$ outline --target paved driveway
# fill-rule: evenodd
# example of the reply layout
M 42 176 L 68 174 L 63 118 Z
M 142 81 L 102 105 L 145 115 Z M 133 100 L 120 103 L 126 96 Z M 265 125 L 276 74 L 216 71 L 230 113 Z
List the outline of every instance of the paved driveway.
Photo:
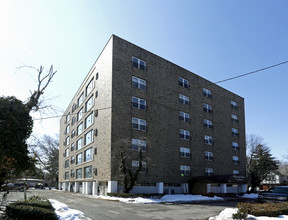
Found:
M 224 208 L 233 207 L 238 203 L 235 201 L 215 202 L 191 204 L 129 204 L 113 201 L 109 201 L 92 198 L 82 195 L 68 192 L 45 190 L 28 190 L 27 192 L 28 196 L 35 195 L 57 200 L 68 205 L 68 207 L 79 210 L 85 213 L 86 216 L 94 220 L 99 220 L 114 219 L 121 220 L 162 219 L 171 219 L 175 220 L 190 219 L 207 219 L 210 217 L 218 215 Z M 9 196 L 9 200 L 14 200 L 23 199 L 23 193 L 19 192 L 11 192 Z

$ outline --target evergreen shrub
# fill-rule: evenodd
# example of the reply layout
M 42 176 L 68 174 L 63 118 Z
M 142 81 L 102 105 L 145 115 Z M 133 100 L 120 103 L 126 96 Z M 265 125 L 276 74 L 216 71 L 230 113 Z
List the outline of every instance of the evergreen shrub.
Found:
M 58 218 L 54 211 L 54 209 L 50 202 L 47 200 L 37 196 L 34 196 L 29 198 L 26 202 L 22 201 L 16 201 L 18 202 L 8 204 L 6 208 L 6 214 L 9 218 L 13 219 L 22 220 L 30 220 L 34 219 L 41 220 L 57 220 Z
M 258 204 L 242 203 L 238 203 L 236 207 L 238 208 L 238 212 L 237 213 L 233 215 L 233 219 L 240 219 L 236 217 L 242 214 L 250 214 L 256 216 L 260 216 L 277 217 L 280 215 L 288 215 L 288 202 L 283 202 L 285 203 L 270 203 Z

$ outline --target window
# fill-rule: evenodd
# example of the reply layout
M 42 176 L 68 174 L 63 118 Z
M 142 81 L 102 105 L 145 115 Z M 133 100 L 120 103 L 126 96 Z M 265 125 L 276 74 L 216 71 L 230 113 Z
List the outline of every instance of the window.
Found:
M 238 129 L 232 128 L 232 136 L 239 136 Z
M 65 172 L 65 180 L 68 180 L 69 178 L 69 172 Z
M 87 112 L 91 109 L 94 104 L 94 96 L 92 95 L 85 104 L 85 112 Z
M 237 102 L 231 100 L 231 107 L 234 109 L 238 109 L 238 105 Z
M 233 170 L 233 175 L 238 175 L 239 174 L 239 170 Z
M 65 130 L 65 134 L 68 134 L 70 131 L 70 125 L 68 125 Z
M 84 162 L 86 162 L 92 160 L 92 148 L 90 148 L 84 151 Z
M 189 86 L 189 81 L 183 78 L 179 77 L 178 76 L 178 81 L 179 85 L 185 88 L 188 88 Z
M 65 157 L 69 157 L 69 148 L 66 149 L 64 155 L 65 153 Z
M 80 153 L 76 155 L 76 164 L 81 164 L 82 162 L 82 153 Z
M 80 138 L 80 139 L 76 141 L 76 150 L 78 150 L 82 148 L 83 144 L 83 138 Z
M 146 90 L 146 81 L 142 79 L 132 76 L 132 86 L 143 90 Z
M 143 99 L 138 98 L 136 97 L 132 97 L 132 105 L 135 109 L 136 108 L 143 110 L 146 110 L 146 101 Z
M 180 168 L 180 175 L 183 176 L 189 176 L 190 174 L 190 166 L 181 165 Z
M 132 149 L 138 151 L 142 150 L 142 152 L 146 152 L 146 141 L 137 139 L 132 139 Z
M 80 169 L 76 169 L 76 179 L 81 179 L 82 177 L 82 168 L 78 168 Z
M 146 131 L 146 120 L 135 118 L 133 116 L 132 121 L 132 128 L 138 130 Z
M 92 79 L 86 87 L 85 92 L 86 92 L 86 96 L 93 90 L 95 83 L 94 82 L 94 78 L 92 78 Z
M 84 178 L 92 178 L 92 166 L 86 166 L 88 167 L 84 167 Z
M 79 106 L 83 103 L 84 97 L 84 93 L 82 93 L 78 99 L 78 103 L 77 101 L 78 105 Z
M 205 88 L 203 88 L 203 96 L 205 97 L 212 98 L 212 94 L 211 91 Z
M 92 125 L 93 123 L 93 112 L 89 114 L 85 119 L 85 129 Z
M 70 163 L 73 164 L 75 163 L 75 158 L 76 157 L 72 156 L 71 157 Z
M 73 129 L 71 133 L 71 138 L 73 138 L 76 134 L 75 130 Z
M 76 123 L 76 119 L 75 115 L 72 119 L 71 125 L 74 125 Z
M 77 109 L 77 105 L 74 103 L 72 106 L 72 113 Z
M 238 116 L 233 114 L 232 113 L 231 118 L 232 122 L 234 122 L 238 123 Z
M 238 152 L 239 148 L 238 143 L 236 142 L 232 142 L 232 148 L 233 150 L 237 150 Z
M 205 144 L 209 145 L 213 145 L 213 138 L 210 136 L 206 135 L 205 134 L 204 139 Z
M 80 135 L 83 131 L 83 122 L 81 122 L 77 127 L 77 135 Z
M 214 158 L 213 153 L 214 152 L 211 152 L 205 151 L 205 160 L 212 161 L 213 161 Z
M 179 117 L 180 120 L 185 122 L 189 122 L 190 116 L 188 113 L 182 112 L 180 110 Z
M 69 135 L 65 140 L 65 146 L 69 145 L 70 144 L 70 140 Z
M 64 164 L 65 169 L 68 168 L 69 168 L 69 159 L 65 161 L 65 166 Z
M 70 111 L 66 116 L 66 123 L 70 121 Z
M 74 151 L 75 147 L 75 144 L 73 142 L 71 145 L 71 151 Z
M 135 57 L 132 57 L 132 65 L 137 68 L 143 70 L 147 69 L 146 68 L 146 62 Z
M 83 106 L 77 114 L 77 120 L 79 121 L 83 116 Z
M 189 97 L 181 94 L 179 94 L 179 102 L 186 105 L 189 105 Z
M 213 122 L 209 120 L 205 119 L 204 120 L 204 126 L 205 128 L 209 128 L 212 129 L 213 127 Z
M 239 164 L 239 157 L 237 156 L 233 156 L 233 164 Z
M 211 176 L 215 173 L 214 172 L 213 168 L 205 168 L 205 176 Z
M 180 129 L 180 137 L 181 139 L 190 140 L 190 131 L 186 130 Z
M 140 161 L 132 161 L 132 172 L 136 172 L 139 168 L 140 165 Z M 142 160 L 141 164 L 142 162 L 142 166 L 139 172 L 146 173 L 146 162 L 143 162 Z
M 89 132 L 85 134 L 85 145 L 87 145 L 93 142 L 93 130 L 90 130 Z
M 205 111 L 203 112 L 212 113 L 212 106 L 207 104 L 204 104 L 203 110 Z
M 180 155 L 181 157 L 190 158 L 190 148 L 180 147 Z
M 75 175 L 75 173 L 73 169 L 71 169 L 70 173 L 70 177 L 74 177 Z

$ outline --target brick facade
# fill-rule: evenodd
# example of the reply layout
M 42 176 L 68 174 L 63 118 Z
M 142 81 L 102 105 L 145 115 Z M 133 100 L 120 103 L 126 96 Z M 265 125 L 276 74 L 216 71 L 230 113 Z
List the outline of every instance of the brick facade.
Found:
M 138 161 L 139 152 L 132 148 L 132 139 L 146 141 L 146 149 L 143 153 L 143 160 L 146 164 L 146 172 L 139 175 L 137 186 L 156 186 L 159 182 L 166 186 L 179 186 L 193 178 L 210 174 L 214 176 L 234 175 L 245 176 L 246 151 L 245 142 L 245 130 L 244 99 L 237 95 L 219 86 L 152 53 L 113 35 L 108 42 L 75 95 L 61 120 L 60 130 L 59 183 L 70 183 L 70 187 L 76 182 L 96 182 L 106 191 L 110 181 L 119 183 L 117 190 L 121 189 L 121 178 L 119 174 L 120 154 L 121 148 L 127 158 L 127 164 L 132 165 L 132 161 Z M 91 147 L 93 148 L 93 160 L 76 165 L 70 163 L 71 158 Z M 77 151 L 71 151 L 71 145 L 81 138 L 91 130 L 93 131 L 93 142 Z M 85 104 L 93 93 L 94 106 L 78 121 L 72 126 L 71 120 Z M 71 138 L 71 133 L 81 122 L 85 123 L 85 118 L 93 111 L 93 124 L 79 135 Z M 135 118 L 137 122 L 146 122 L 145 131 L 133 129 L 132 118 Z M 146 81 L 146 89 L 139 88 L 132 84 L 132 77 Z M 72 107 L 84 91 L 85 100 L 72 114 Z M 93 172 L 91 178 L 83 178 L 84 168 L 91 165 Z M 82 169 L 82 178 L 70 177 L 71 170 Z M 85 96 L 86 85 L 93 79 L 94 87 L 90 94 Z M 188 166 L 191 170 L 181 175 L 180 166 Z M 179 77 L 188 81 L 188 86 L 180 85 Z M 132 57 L 138 58 L 139 66 L 133 65 Z M 179 96 L 189 97 L 189 101 L 179 101 Z M 69 148 L 70 152 L 69 157 L 63 157 L 63 153 Z M 69 135 L 70 141 L 69 145 L 65 146 L 63 144 Z M 69 168 L 65 169 L 64 164 L 69 158 Z M 69 133 L 65 135 L 65 128 L 70 125 Z M 66 123 L 66 116 L 70 112 L 70 121 Z M 140 100 L 145 101 L 146 105 L 140 107 Z M 140 66 L 140 61 L 145 61 L 146 67 Z M 231 101 L 236 103 L 238 107 L 232 108 Z M 180 135 L 180 130 L 185 133 L 183 140 Z M 213 125 L 204 125 L 204 119 Z M 132 104 L 132 97 L 139 102 Z M 232 147 L 232 142 L 237 143 L 238 147 Z M 65 172 L 69 172 L 69 178 L 65 177 Z M 232 129 L 238 129 L 233 133 Z M 185 136 L 190 133 L 189 138 Z

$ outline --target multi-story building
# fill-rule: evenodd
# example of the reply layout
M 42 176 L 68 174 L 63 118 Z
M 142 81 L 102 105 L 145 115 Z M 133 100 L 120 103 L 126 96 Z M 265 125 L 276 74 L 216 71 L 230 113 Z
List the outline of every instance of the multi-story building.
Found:
M 137 181 L 131 192 L 158 193 L 209 192 L 242 192 L 246 190 L 245 175 L 246 148 L 245 141 L 244 99 L 237 95 L 213 83 L 150 52 L 116 36 L 112 35 L 108 42 L 81 85 L 61 119 L 60 132 L 59 169 L 59 187 L 65 190 L 80 192 L 86 194 L 105 194 L 109 192 L 119 192 L 122 188 L 122 174 L 119 170 L 122 151 L 127 168 L 134 172 L 139 166 L 139 151 L 143 154 L 142 167 Z

